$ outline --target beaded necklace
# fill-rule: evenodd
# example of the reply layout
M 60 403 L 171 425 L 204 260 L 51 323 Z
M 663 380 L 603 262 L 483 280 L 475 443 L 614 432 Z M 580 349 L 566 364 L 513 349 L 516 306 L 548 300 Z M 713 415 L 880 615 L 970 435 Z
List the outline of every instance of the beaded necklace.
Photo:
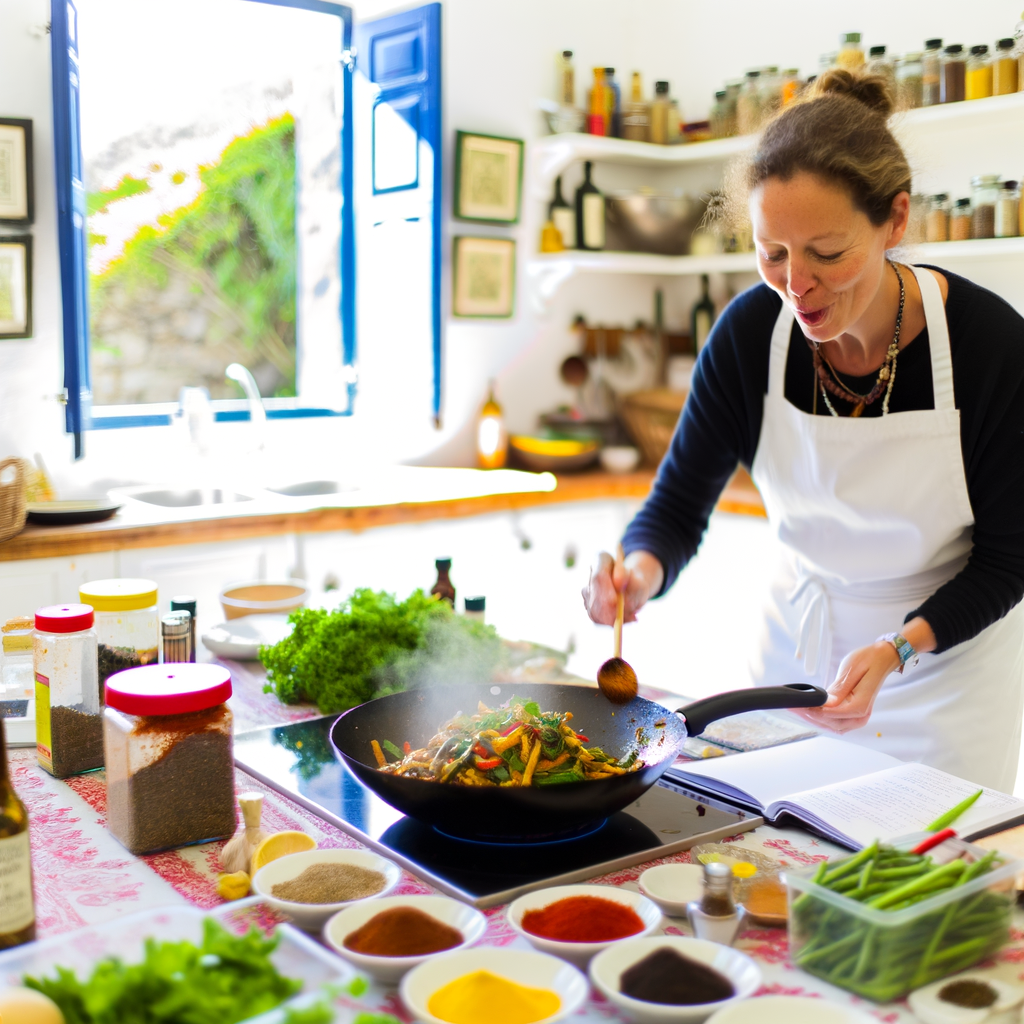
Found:
M 882 415 L 888 415 L 890 398 L 895 380 L 900 335 L 905 303 L 905 290 L 903 278 L 896 263 L 889 261 L 899 281 L 900 297 L 893 339 L 888 347 L 885 361 L 879 370 L 877 380 L 871 391 L 863 395 L 856 392 L 843 383 L 817 344 L 807 339 L 810 346 L 819 389 L 829 411 L 834 418 L 839 416 L 829 397 L 829 393 L 852 404 L 851 417 L 856 418 L 884 392 Z

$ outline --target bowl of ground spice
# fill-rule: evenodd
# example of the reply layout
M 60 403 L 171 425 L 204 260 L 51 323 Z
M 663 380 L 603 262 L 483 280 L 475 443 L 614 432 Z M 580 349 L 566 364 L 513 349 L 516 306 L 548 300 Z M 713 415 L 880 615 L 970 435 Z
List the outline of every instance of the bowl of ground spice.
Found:
M 662 935 L 628 940 L 610 947 L 593 959 L 589 971 L 593 985 L 630 1020 L 643 1024 L 699 1024 L 721 1009 L 751 996 L 761 986 L 761 971 L 750 957 L 719 943 L 679 936 Z
M 275 909 L 285 914 L 305 931 L 320 932 L 329 918 L 350 904 L 387 895 L 399 882 L 402 872 L 394 863 L 367 850 L 335 849 L 317 849 L 287 855 L 272 861 L 257 871 L 252 881 L 253 890 Z
M 524 895 L 513 902 L 507 910 L 508 922 L 537 949 L 563 958 L 583 967 L 597 954 L 612 944 L 628 938 L 649 935 L 660 927 L 662 913 L 655 904 L 639 893 L 606 885 L 568 885 L 548 888 Z
M 551 1024 L 576 1013 L 587 999 L 589 988 L 585 977 L 578 969 L 555 957 L 529 950 L 479 947 L 434 956 L 408 972 L 402 979 L 399 990 L 401 998 L 413 1019 L 424 1024 Z
M 461 902 L 438 895 L 411 895 L 387 897 L 353 905 L 337 913 L 327 923 L 323 932 L 326 943 L 340 955 L 365 973 L 384 983 L 396 984 L 404 974 L 431 956 L 473 946 L 486 931 L 486 917 L 477 909 Z

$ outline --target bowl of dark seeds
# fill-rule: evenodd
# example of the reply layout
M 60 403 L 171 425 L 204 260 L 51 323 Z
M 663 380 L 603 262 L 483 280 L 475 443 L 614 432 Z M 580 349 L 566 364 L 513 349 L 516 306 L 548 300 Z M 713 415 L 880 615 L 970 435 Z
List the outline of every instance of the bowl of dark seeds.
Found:
M 316 849 L 283 856 L 267 864 L 256 873 L 252 880 L 253 889 L 271 906 L 291 918 L 295 924 L 307 931 L 319 932 L 330 917 L 350 904 L 388 895 L 401 879 L 401 870 L 396 864 L 367 850 L 335 849 Z

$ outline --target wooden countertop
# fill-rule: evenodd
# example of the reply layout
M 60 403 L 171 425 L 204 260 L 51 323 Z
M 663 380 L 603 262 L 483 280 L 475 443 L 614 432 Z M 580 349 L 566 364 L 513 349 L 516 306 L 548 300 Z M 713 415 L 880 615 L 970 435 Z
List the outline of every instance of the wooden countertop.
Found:
M 169 509 L 132 502 L 110 519 L 101 523 L 50 527 L 28 524 L 21 533 L 0 545 L 0 562 L 131 549 L 227 541 L 284 534 L 364 530 L 381 526 L 470 516 L 573 502 L 620 498 L 643 499 L 649 492 L 655 471 L 644 469 L 620 475 L 597 472 L 559 475 L 554 489 L 423 500 L 374 502 L 368 490 L 365 504 L 295 510 L 259 507 L 256 502 L 242 504 L 225 514 L 223 506 L 204 509 Z M 726 487 L 717 507 L 723 511 L 764 516 L 764 506 L 747 472 L 740 468 Z

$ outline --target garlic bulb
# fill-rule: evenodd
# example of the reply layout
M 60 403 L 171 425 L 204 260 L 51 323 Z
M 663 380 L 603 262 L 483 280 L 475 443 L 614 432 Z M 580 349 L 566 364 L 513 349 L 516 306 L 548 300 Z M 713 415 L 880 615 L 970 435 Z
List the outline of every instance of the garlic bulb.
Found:
M 223 871 L 230 874 L 241 871 L 249 872 L 253 853 L 257 847 L 268 834 L 261 826 L 263 794 L 255 792 L 239 794 L 238 800 L 242 811 L 244 824 L 228 842 L 221 853 L 221 866 Z

